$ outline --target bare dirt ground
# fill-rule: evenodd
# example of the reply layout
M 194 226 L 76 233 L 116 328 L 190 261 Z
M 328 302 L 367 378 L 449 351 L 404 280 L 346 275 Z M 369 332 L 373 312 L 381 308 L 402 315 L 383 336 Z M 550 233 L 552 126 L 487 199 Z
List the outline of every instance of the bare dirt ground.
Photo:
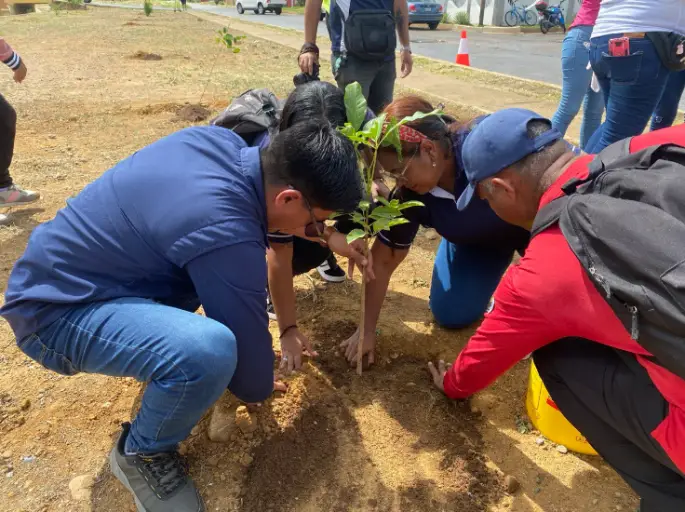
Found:
M 449 332 L 434 326 L 427 305 L 433 255 L 439 240 L 432 231 L 425 231 L 394 279 L 380 323 L 378 364 L 360 379 L 343 363 L 336 345 L 353 332 L 358 314 L 358 282 L 328 285 L 314 275 L 297 279 L 300 323 L 322 355 L 291 380 L 288 394 L 276 396 L 250 413 L 256 429 L 235 430 L 225 445 L 207 440 L 208 415 L 182 446 L 210 510 L 258 512 L 373 511 L 543 511 L 556 512 L 635 510 L 636 498 L 614 473 L 597 458 L 559 454 L 550 443 L 537 447 L 534 432 L 526 432 L 523 405 L 528 366 L 524 362 L 470 402 L 450 402 L 434 389 L 425 370 L 425 361 L 439 357 L 452 360 L 472 331 Z M 19 126 L 13 175 L 20 185 L 42 191 L 43 199 L 33 207 L 14 210 L 15 225 L 0 229 L 0 283 L 4 287 L 8 273 L 36 225 L 51 218 L 64 202 L 115 162 L 156 139 L 220 110 L 232 97 L 251 87 L 268 86 L 280 96 L 290 91 L 296 51 L 249 37 L 239 55 L 228 53 L 213 41 L 218 26 L 186 15 L 156 12 L 148 19 L 138 12 L 90 9 L 84 12 L 48 13 L 0 19 L 0 31 L 25 58 L 30 72 L 24 85 L 14 85 L 8 72 L 2 79 L 2 91 L 19 112 Z M 66 378 L 46 371 L 19 352 L 8 325 L 0 325 L 0 511 L 134 511 L 132 499 L 109 473 L 106 458 L 121 423 L 135 415 L 143 387 L 137 381 L 84 374 Z M 95 483 L 79 501 L 72 497 L 68 483 L 78 475 L 90 475 Z M 522 489 L 510 495 L 504 485 L 505 474 L 518 478 Z M 228 415 L 235 415 L 236 402 L 227 395 L 218 404 Z

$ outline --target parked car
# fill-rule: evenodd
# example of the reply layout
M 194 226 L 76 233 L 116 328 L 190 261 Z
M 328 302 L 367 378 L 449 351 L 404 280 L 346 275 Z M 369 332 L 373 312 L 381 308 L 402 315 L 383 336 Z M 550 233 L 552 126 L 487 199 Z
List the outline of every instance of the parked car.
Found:
M 238 14 L 242 14 L 247 10 L 251 10 L 256 14 L 264 15 L 267 12 L 272 12 L 278 15 L 280 15 L 285 4 L 284 0 L 241 0 L 236 3 L 236 9 Z
M 438 27 L 443 17 L 443 5 L 435 0 L 426 0 L 414 1 L 408 0 L 408 10 L 409 14 L 408 19 L 409 25 L 420 23 L 423 24 L 427 24 L 431 30 L 436 30 Z

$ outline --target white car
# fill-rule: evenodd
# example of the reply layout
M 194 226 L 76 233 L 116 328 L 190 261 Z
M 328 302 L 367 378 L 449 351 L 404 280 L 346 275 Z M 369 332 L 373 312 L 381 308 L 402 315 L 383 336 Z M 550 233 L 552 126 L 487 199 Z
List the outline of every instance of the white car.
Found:
M 236 4 L 236 9 L 238 14 L 242 14 L 247 10 L 253 10 L 255 14 L 265 14 L 265 12 L 273 12 L 277 15 L 280 15 L 285 4 L 282 0 L 239 0 Z

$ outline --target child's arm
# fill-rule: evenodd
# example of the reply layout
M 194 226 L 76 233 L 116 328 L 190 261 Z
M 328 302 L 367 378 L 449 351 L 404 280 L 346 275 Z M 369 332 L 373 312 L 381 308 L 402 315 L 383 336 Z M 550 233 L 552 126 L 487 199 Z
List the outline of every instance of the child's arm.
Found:
M 0 60 L 14 71 L 14 80 L 17 82 L 21 82 L 25 78 L 27 71 L 26 67 L 21 58 L 1 36 L 0 39 Z

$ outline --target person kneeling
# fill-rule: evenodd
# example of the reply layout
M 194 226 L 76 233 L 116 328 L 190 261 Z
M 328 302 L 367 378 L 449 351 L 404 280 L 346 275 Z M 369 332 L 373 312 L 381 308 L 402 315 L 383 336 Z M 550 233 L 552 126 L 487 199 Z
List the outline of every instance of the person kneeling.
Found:
M 666 318 L 663 306 L 682 309 L 677 302 L 683 291 L 674 286 L 671 260 L 682 261 L 682 239 L 675 226 L 683 223 L 682 210 L 672 209 L 670 221 L 658 205 L 682 204 L 683 147 L 675 160 L 660 160 L 651 168 L 644 152 L 639 166 L 622 168 L 626 155 L 620 154 L 620 162 L 603 153 L 595 163 L 590 155 L 576 156 L 548 120 L 524 109 L 507 109 L 488 116 L 465 138 L 462 155 L 469 184 L 456 205 L 463 210 L 476 196 L 487 201 L 495 213 L 504 220 L 534 233 L 524 257 L 505 274 L 492 299 L 483 322 L 451 367 L 429 365 L 435 384 L 453 399 L 465 398 L 491 384 L 500 375 L 530 353 L 551 396 L 563 414 L 641 498 L 641 512 L 675 512 L 685 510 L 685 356 L 682 337 L 673 334 L 670 345 L 651 335 L 664 327 L 653 322 L 655 312 Z M 660 266 L 664 299 L 647 308 L 622 306 L 630 297 L 603 278 L 612 275 L 614 285 L 627 276 Z M 685 145 L 685 127 L 679 126 L 624 141 L 625 154 L 660 144 Z M 595 266 L 586 267 L 579 253 L 595 249 L 606 257 L 590 259 Z M 642 297 L 651 297 L 656 280 L 639 279 Z M 601 185 L 574 193 L 572 188 L 596 176 Z M 563 215 L 538 225 L 556 201 Z M 616 248 L 626 249 L 629 240 L 632 250 L 621 253 Z M 572 211 L 576 212 L 572 223 L 567 222 Z M 610 194 L 612 180 L 617 194 Z M 638 256 L 638 248 L 650 257 Z M 614 161 L 617 168 L 604 169 Z
M 154 143 L 127 158 L 92 182 L 50 221 L 36 228 L 9 278 L 6 301 L 0 312 L 13 328 L 20 350 L 47 368 L 65 376 L 84 372 L 129 377 L 148 382 L 139 412 L 131 424 L 126 424 L 110 456 L 112 471 L 133 494 L 139 511 L 177 512 L 205 510 L 201 497 L 186 472 L 176 449 L 207 410 L 227 388 L 244 402 L 260 402 L 272 394 L 274 383 L 274 357 L 265 308 L 267 280 L 266 253 L 268 231 L 293 232 L 304 227 L 318 231 L 333 211 L 352 211 L 361 199 L 361 184 L 353 145 L 328 122 L 301 123 L 278 135 L 264 148 L 250 147 L 233 131 L 213 126 L 187 128 Z M 207 317 L 192 313 L 202 304 Z

